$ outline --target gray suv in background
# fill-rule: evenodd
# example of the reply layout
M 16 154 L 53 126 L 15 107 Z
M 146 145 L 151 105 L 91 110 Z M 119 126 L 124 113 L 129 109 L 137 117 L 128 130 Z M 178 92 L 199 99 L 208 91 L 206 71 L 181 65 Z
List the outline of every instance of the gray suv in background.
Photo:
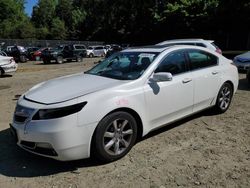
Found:
M 176 39 L 172 40 L 168 40 L 161 42 L 155 45 L 190 45 L 204 47 L 216 52 L 220 54 L 222 54 L 222 52 L 220 48 L 216 45 L 215 44 L 213 40 L 196 39 Z

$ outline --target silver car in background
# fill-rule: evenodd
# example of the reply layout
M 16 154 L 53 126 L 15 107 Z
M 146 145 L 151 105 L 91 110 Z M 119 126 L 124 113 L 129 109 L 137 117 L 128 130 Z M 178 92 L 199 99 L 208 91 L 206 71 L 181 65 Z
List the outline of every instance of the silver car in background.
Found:
M 87 57 L 104 57 L 106 54 L 106 50 L 104 46 L 89 46 L 87 49 Z
M 235 57 L 234 60 L 233 59 L 235 65 L 237 66 L 238 70 L 245 71 L 249 69 L 250 67 L 250 51 L 247 52 L 242 54 L 241 54 Z

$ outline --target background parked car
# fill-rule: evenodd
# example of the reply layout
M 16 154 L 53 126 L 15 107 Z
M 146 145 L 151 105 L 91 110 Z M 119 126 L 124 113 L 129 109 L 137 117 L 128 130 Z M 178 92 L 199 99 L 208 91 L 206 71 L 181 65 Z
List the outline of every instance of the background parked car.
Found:
M 39 47 L 28 47 L 26 48 L 27 52 L 27 56 L 29 60 L 32 60 L 33 53 L 38 50 L 39 50 Z
M 14 58 L 5 56 L 1 56 L 0 54 L 0 76 L 1 76 L 7 73 L 11 73 L 16 71 L 18 66 L 15 61 Z
M 106 50 L 104 46 L 89 46 L 87 49 L 87 57 L 102 57 L 106 55 Z
M 234 62 L 238 69 L 239 70 L 245 71 L 249 69 L 250 67 L 250 51 L 239 55 L 234 58 Z
M 35 61 L 39 61 L 42 60 L 41 56 L 43 51 L 52 49 L 47 47 L 45 48 L 41 48 L 36 51 L 32 54 L 31 60 Z
M 111 45 L 110 49 L 107 51 L 106 56 L 107 57 L 111 56 L 113 54 L 122 50 L 122 47 L 118 45 Z
M 0 55 L 3 56 L 7 56 L 7 55 L 4 51 L 0 51 Z
M 247 74 L 247 78 L 249 86 L 250 84 L 250 69 L 248 69 Z
M 54 60 L 55 61 L 60 64 L 64 62 L 64 60 L 70 61 L 75 60 L 78 62 L 82 61 L 84 56 L 85 58 L 86 56 L 86 49 L 85 45 L 82 45 L 74 44 L 72 45 L 66 45 L 58 46 L 57 48 L 44 50 L 42 52 L 41 58 L 42 58 L 44 63 L 49 63 Z
M 220 48 L 216 45 L 215 44 L 213 40 L 196 39 L 175 39 L 173 40 L 167 40 L 157 44 L 155 45 L 191 45 L 203 47 L 207 48 L 213 51 L 215 51 L 220 54 L 222 54 L 222 52 Z
M 7 46 L 6 51 L 5 51 L 8 56 L 13 57 L 16 62 L 26 62 L 27 60 L 27 53 L 26 49 L 22 46 Z

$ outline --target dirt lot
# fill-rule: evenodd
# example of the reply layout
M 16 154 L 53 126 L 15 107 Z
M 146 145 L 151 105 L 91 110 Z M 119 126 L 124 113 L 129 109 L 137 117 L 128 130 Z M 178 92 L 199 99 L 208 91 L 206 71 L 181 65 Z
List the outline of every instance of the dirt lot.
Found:
M 16 187 L 20 188 L 25 187 L 73 187 L 71 188 L 81 187 L 166 187 L 250 187 L 250 90 L 247 86 L 244 74 L 240 74 L 240 83 L 239 88 L 235 96 L 231 107 L 225 114 L 219 115 L 215 115 L 210 112 L 203 112 L 171 125 L 156 131 L 152 133 L 135 145 L 129 154 L 121 160 L 108 164 L 100 164 L 96 161 L 90 159 L 71 162 L 60 162 L 30 154 L 20 149 L 14 144 L 10 138 L 8 125 L 11 121 L 16 102 L 15 96 L 23 93 L 35 84 L 48 79 L 60 76 L 79 72 L 87 69 L 98 59 L 85 59 L 83 63 L 73 63 L 45 65 L 33 62 L 20 64 L 18 72 L 12 77 L 8 76 L 0 79 L 0 188 Z

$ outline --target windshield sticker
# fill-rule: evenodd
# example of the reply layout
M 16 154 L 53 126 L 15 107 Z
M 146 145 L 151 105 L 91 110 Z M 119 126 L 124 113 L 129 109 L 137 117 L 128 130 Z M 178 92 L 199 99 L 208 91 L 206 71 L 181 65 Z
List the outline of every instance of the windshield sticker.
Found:
M 155 54 L 146 53 L 142 53 L 138 55 L 140 56 L 138 57 L 143 57 L 154 58 Z

